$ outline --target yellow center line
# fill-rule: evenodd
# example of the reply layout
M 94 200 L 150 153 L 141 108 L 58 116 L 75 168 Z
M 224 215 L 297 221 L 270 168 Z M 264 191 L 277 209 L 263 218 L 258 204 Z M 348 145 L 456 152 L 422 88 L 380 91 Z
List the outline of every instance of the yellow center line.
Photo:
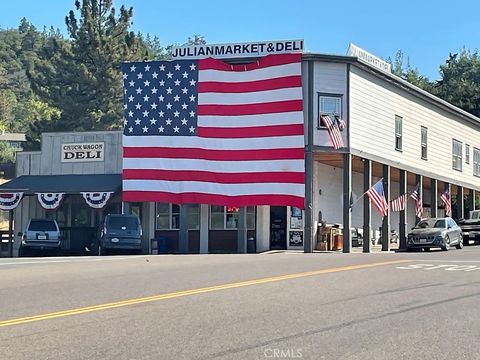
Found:
M 88 313 L 127 306 L 137 304 L 152 302 L 181 297 L 223 290 L 281 281 L 305 277 L 367 268 L 409 262 L 412 260 L 398 260 L 392 261 L 362 264 L 331 268 L 305 272 L 289 274 L 230 283 L 207 287 L 150 296 L 130 299 L 121 301 L 102 304 L 67 310 L 36 315 L 0 321 L 0 327 L 4 327 L 58 318 Z

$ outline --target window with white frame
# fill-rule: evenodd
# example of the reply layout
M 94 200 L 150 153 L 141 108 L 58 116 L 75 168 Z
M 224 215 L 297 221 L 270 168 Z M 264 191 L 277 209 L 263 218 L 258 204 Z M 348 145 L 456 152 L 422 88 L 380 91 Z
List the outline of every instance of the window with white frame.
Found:
M 480 149 L 474 148 L 473 149 L 473 175 L 478 176 L 480 177 Z
M 403 123 L 403 119 L 401 116 L 395 115 L 395 150 L 400 151 L 402 151 L 402 139 Z
M 452 168 L 456 170 L 462 171 L 462 151 L 463 143 L 454 139 L 452 139 Z
M 238 227 L 239 212 L 240 208 L 227 206 L 228 207 L 220 206 L 216 206 L 212 205 L 210 208 L 210 229 L 215 230 L 237 229 Z M 255 229 L 255 206 L 248 206 L 246 215 L 247 219 L 247 229 Z
M 470 146 L 469 144 L 465 144 L 465 162 L 466 164 L 470 164 Z
M 425 160 L 427 160 L 428 152 L 428 142 L 427 144 L 428 138 L 428 130 L 427 128 L 422 126 L 421 129 L 421 158 Z
M 179 229 L 180 225 L 180 206 L 176 204 L 162 203 L 156 203 L 156 230 L 175 230 Z M 200 226 L 200 210 L 198 204 L 187 204 L 187 208 L 188 230 L 198 230 Z
M 334 115 L 337 119 L 341 119 L 341 108 L 342 96 L 335 94 L 319 94 L 318 97 L 318 127 L 326 127 L 321 120 L 321 115 Z

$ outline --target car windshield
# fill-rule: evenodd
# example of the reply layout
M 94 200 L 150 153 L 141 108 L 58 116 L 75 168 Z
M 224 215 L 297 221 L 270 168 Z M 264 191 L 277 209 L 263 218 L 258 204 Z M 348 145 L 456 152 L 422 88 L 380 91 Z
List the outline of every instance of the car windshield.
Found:
M 443 219 L 441 219 L 436 221 L 433 227 L 436 228 L 445 228 L 445 220 Z
M 422 220 L 414 227 L 417 229 L 421 229 L 428 228 L 432 227 L 433 223 L 431 220 Z
M 29 231 L 57 231 L 56 225 L 53 221 L 45 220 L 31 220 L 31 221 L 28 228 Z
M 138 221 L 136 218 L 132 217 L 111 217 L 108 223 L 109 227 L 113 230 L 137 230 L 138 226 Z

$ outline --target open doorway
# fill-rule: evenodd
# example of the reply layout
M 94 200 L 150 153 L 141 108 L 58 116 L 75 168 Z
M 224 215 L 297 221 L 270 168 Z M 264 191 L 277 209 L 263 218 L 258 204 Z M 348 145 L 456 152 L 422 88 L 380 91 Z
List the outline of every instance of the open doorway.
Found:
M 286 206 L 270 206 L 270 250 L 285 250 L 287 247 L 287 220 L 287 210 Z

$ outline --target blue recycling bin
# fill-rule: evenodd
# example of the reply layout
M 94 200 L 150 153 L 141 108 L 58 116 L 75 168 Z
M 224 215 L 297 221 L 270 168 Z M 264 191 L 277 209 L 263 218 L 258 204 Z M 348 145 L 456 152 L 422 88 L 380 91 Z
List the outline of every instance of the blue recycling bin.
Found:
M 166 254 L 167 252 L 167 238 L 162 236 L 160 237 L 159 237 L 157 241 L 158 241 L 158 254 Z

